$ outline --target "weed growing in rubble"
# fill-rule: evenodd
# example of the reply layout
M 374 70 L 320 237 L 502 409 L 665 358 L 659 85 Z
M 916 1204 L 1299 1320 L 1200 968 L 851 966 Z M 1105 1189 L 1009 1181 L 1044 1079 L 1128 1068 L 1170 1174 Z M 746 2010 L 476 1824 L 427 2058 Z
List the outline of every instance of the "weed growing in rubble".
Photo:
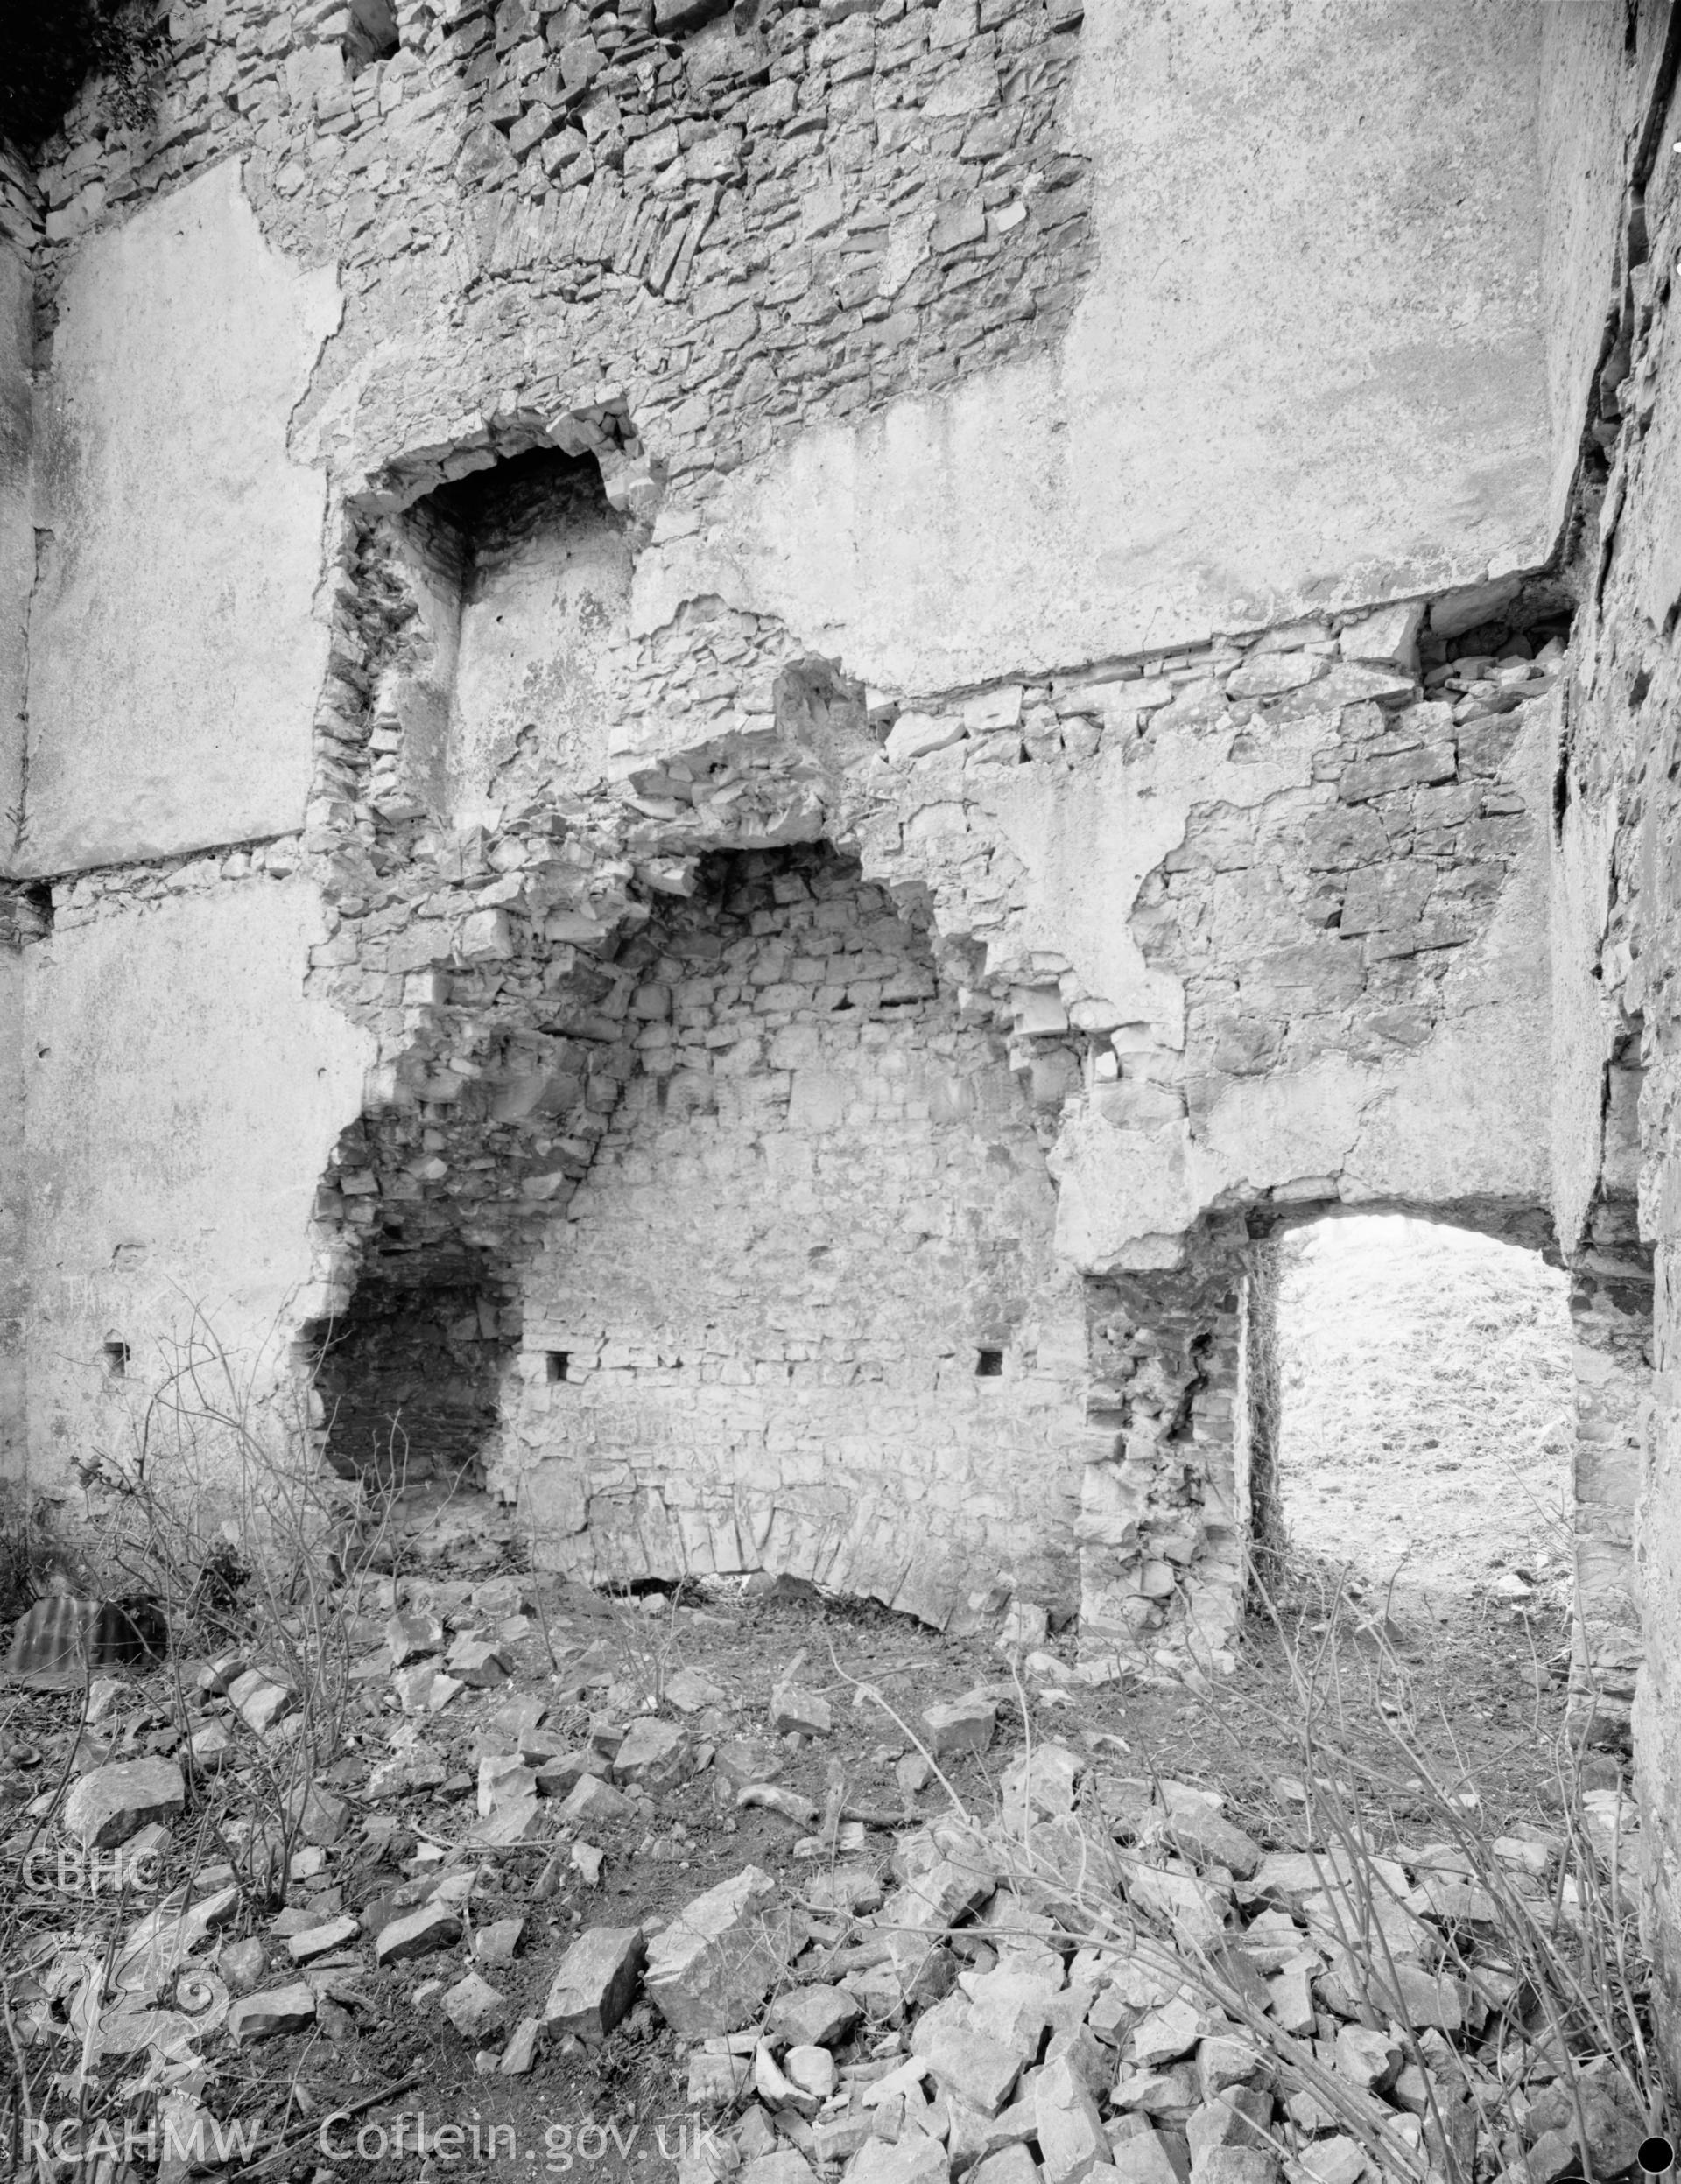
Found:
M 228 1349 L 206 1311 L 191 1306 L 186 1333 L 167 1346 L 162 1374 L 130 1415 L 127 1445 L 100 1454 L 95 1472 L 109 1493 L 109 1560 L 128 1582 L 153 1592 L 170 1622 L 178 1721 L 188 1715 L 179 1681 L 183 1648 L 231 1654 L 285 1694 L 266 1726 L 253 1731 L 250 1759 L 258 1772 L 267 1822 L 230 1859 L 257 1900 L 284 1900 L 288 1871 L 320 1769 L 340 1749 L 351 1686 L 352 1625 L 345 1612 L 374 1570 L 391 1564 L 390 1513 L 403 1484 L 400 1475 L 372 1483 L 342 1481 L 325 1468 L 307 1382 L 285 1381 L 278 1394 L 265 1394 L 259 1381 L 269 1351 L 244 1362 Z
M 1462 2184 L 1523 2162 L 1530 2110 L 1544 2094 L 1553 2128 L 1577 2143 L 1570 2173 L 1611 2174 L 1607 2114 L 1662 2131 L 1668 2103 L 1651 2028 L 1649 1968 L 1640 1946 L 1621 1789 L 1587 1787 L 1581 1749 L 1563 1738 L 1545 1757 L 1550 1826 L 1503 1836 L 1447 1724 L 1417 1718 L 1405 1668 L 1381 1629 L 1361 1625 L 1367 1650 L 1349 1644 L 1350 1622 L 1333 1600 L 1330 1616 L 1299 1640 L 1274 1610 L 1274 1628 L 1288 1660 L 1290 1704 L 1270 1723 L 1227 1720 L 1216 1688 L 1200 1693 L 1213 1745 L 1230 1738 L 1241 1749 L 1262 1728 L 1294 1752 L 1319 1937 L 1341 1992 L 1339 2016 L 1396 2037 L 1413 2075 L 1407 2114 L 1390 2107 L 1333 2067 L 1321 2008 L 1310 2032 L 1285 2030 L 1233 1930 L 1198 1914 L 1191 1866 L 1165 1890 L 1159 1851 L 1175 1847 L 1174 1797 L 1142 1752 L 1130 1763 L 1150 1779 L 1121 1785 L 1090 1769 L 1081 1802 L 1068 1815 L 1045 1819 L 1033 1808 L 1033 1709 L 1016 1678 L 1027 1754 L 994 1791 L 990 1815 L 967 1807 L 914 1729 L 873 1685 L 857 1687 L 926 1760 L 947 1796 L 949 1817 L 934 1824 L 941 1856 L 998 1873 L 1028 1910 L 1051 1913 L 1069 1944 L 1157 1972 L 1167 1987 L 1214 2005 L 1249 2039 L 1284 2094 L 1310 2093 L 1384 2178 Z M 1301 2177 L 1298 2153 L 1256 2126 Z M 1429 1970 L 1415 1952 L 1426 1930 L 1435 1936 Z M 1148 1820 L 1130 1800 L 1154 1792 Z
M 611 1640 L 620 1660 L 622 1681 L 637 1689 L 644 1705 L 656 1708 L 663 1703 L 670 1680 L 683 1665 L 678 1649 L 679 1631 L 676 1619 L 680 1591 L 676 1588 L 660 1597 L 658 1608 L 651 1613 L 644 1604 L 656 1596 L 605 1595 L 611 1616 Z
M 656 1709 L 664 1703 L 669 1683 L 684 1665 L 679 1646 L 678 1611 L 681 1602 L 684 1581 L 679 1579 L 664 1591 L 639 1596 L 630 1590 L 630 1581 L 602 1581 L 597 1598 L 606 1612 L 609 1638 L 620 1664 L 619 1682 L 636 1689 L 640 1705 Z M 542 1534 L 522 1501 L 517 1512 L 524 1566 L 532 1572 L 556 1568 L 558 1557 L 543 1554 Z M 538 1619 L 552 1672 L 561 1673 L 545 1617 Z M 644 1569 L 654 1567 L 656 1560 L 638 1534 L 639 1558 Z
M 1610 2078 L 1654 2132 L 1663 2124 L 1667 2095 L 1651 2033 L 1650 1969 L 1640 1943 L 1632 1847 L 1625 1839 L 1622 1790 L 1588 1787 L 1584 1741 L 1565 1731 L 1544 1752 L 1543 1775 L 1554 1812 L 1551 1845 L 1499 1836 L 1449 1720 L 1420 1718 L 1405 1667 L 1382 1624 L 1365 1626 L 1369 1651 L 1348 1653 L 1337 1604 L 1311 1650 L 1295 1642 L 1273 1614 L 1291 1675 L 1293 1720 L 1310 1839 L 1326 1845 L 1327 1868 L 1340 1882 L 1329 1892 L 1362 2004 L 1401 2026 L 1415 2056 L 1429 2039 L 1408 2017 L 1385 1928 L 1400 1902 L 1395 1866 L 1383 1847 L 1424 1828 L 1431 1840 L 1418 1855 L 1446 1912 L 1441 1969 L 1460 1977 L 1489 2010 L 1479 2048 L 1489 2075 L 1467 2088 L 1489 2130 L 1516 2131 L 1528 2089 L 1547 2082 L 1564 2086 L 1585 2143 L 1588 2113 Z

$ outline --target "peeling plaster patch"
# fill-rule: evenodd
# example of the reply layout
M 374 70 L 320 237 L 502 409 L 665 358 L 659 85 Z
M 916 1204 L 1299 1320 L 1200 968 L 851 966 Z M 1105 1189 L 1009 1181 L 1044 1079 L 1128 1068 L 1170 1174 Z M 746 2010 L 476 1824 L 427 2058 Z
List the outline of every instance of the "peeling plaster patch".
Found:
M 1023 867 L 1036 875 L 1033 945 L 1078 964 L 1085 989 L 1112 1005 L 1117 1021 L 1148 1024 L 1164 1047 L 1184 1047 L 1184 982 L 1147 964 L 1129 923 L 1143 879 L 1183 843 L 1192 810 L 1206 806 L 1257 807 L 1284 790 L 1310 785 L 1313 751 L 1337 734 L 1336 714 L 1312 714 L 1270 732 L 1264 750 L 1254 762 L 1210 757 L 1222 738 L 1188 728 L 1103 751 L 1093 775 L 1058 776 L 1027 769 L 1000 769 L 995 788 L 982 780 L 975 798 L 994 819 Z
M 1235 1082 L 1220 1097 L 1207 1117 L 1206 1140 L 1210 1165 L 1220 1176 L 1220 1190 L 1265 1190 L 1299 1176 L 1338 1174 L 1358 1139 L 1367 1105 L 1382 1083 L 1382 1072 L 1333 1054 L 1310 1070 Z
M 44 401 L 45 455 L 39 520 L 57 541 L 32 606 L 26 872 L 53 873 L 280 832 L 300 825 L 311 780 L 313 712 L 327 658 L 327 631 L 316 613 L 327 495 L 323 475 L 287 455 L 286 425 L 341 313 L 334 271 L 303 272 L 265 242 L 242 186 L 241 162 L 229 160 L 83 245 L 65 282 Z

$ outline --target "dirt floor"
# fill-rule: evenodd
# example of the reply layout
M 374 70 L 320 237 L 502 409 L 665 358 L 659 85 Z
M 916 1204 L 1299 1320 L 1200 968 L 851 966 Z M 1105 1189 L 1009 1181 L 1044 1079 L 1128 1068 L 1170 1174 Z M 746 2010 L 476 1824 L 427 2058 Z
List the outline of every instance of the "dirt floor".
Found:
M 1446 1640 L 1500 1610 L 1516 1572 L 1545 1613 L 1566 1605 L 1570 1572 L 1568 1500 L 1574 1398 L 1565 1277 L 1531 1252 L 1436 1224 L 1382 1216 L 1340 1218 L 1298 1232 L 1281 1292 L 1279 1322 L 1283 1411 L 1279 1479 L 1291 1542 L 1300 1563 L 1347 1570 L 1374 1592 L 1393 1591 L 1403 1621 L 1434 1625 Z
M 1558 1607 L 1544 1598 L 1530 1614 L 1489 1605 L 1449 1621 L 1377 1618 L 1307 1571 L 1287 1581 L 1281 1620 L 1254 1624 L 1234 1674 L 1199 1693 L 1172 1683 L 1022 1687 L 989 1638 L 949 1639 L 879 1611 L 738 1584 L 619 1602 L 525 1577 L 514 1615 L 474 1605 L 475 1591 L 517 1563 L 489 1512 L 458 1506 L 402 1597 L 458 1629 L 501 1635 L 514 1670 L 496 1689 L 461 1690 L 436 1714 L 402 1713 L 376 1592 L 342 1626 L 356 1667 L 345 1737 L 326 1779 L 346 1806 L 342 1832 L 303 1857 L 280 1914 L 246 1900 L 204 1962 L 223 1976 L 239 1935 L 264 1942 L 263 1987 L 294 1981 L 286 1935 L 350 1912 L 363 1930 L 310 1977 L 319 2005 L 309 2029 L 239 2046 L 208 2033 L 186 2063 L 110 2056 L 79 2081 L 70 1965 L 97 1963 L 144 1904 L 17 1886 L 4 1908 L 4 1989 L 39 2112 L 130 2115 L 181 2086 L 217 2117 L 259 2128 L 266 2176 L 436 2179 L 449 2174 L 665 2176 L 708 2125 L 686 2102 L 686 2050 L 644 2001 L 600 2049 L 568 2039 L 542 2044 L 529 2075 L 508 2076 L 444 2017 L 441 1993 L 467 1968 L 464 1948 L 379 1969 L 370 1939 L 397 1888 L 455 1859 L 475 1822 L 478 1756 L 510 1747 L 507 1706 L 524 1694 L 542 1703 L 542 1726 L 567 1748 L 662 1700 L 692 1730 L 711 1764 L 626 1819 L 565 1829 L 545 1808 L 540 1840 L 483 1856 L 471 1924 L 524 1919 L 514 1961 L 482 1968 L 506 2001 L 508 2025 L 540 2013 L 559 1956 L 583 1928 L 654 1923 L 748 1863 L 763 1867 L 799 1898 L 823 1868 L 796 1855 L 809 1825 L 738 1804 L 725 1763 L 744 1740 L 759 1746 L 749 1769 L 816 1806 L 844 1795 L 860 1853 L 883 1866 L 904 1826 L 950 1806 L 938 1781 L 911 1793 L 900 1772 L 923 1708 L 982 1686 L 1002 1703 L 993 1751 L 948 1763 L 950 1788 L 977 1815 L 994 1811 L 1000 1772 L 1032 1738 L 1060 1738 L 1104 1768 L 1220 1788 L 1228 1815 L 1269 1849 L 1309 1843 L 1306 1776 L 1317 1766 L 1368 1772 L 1380 1836 L 1403 1836 L 1432 1811 L 1408 1797 L 1419 1751 L 1452 1794 L 1481 1800 L 1490 1828 L 1546 1824 L 1563 1691 L 1544 1664 L 1564 1641 Z M 73 1699 L 13 1693 L 0 1707 L 7 1857 L 31 1841 L 30 1806 L 70 1762 L 79 1708 Z M 250 1766 L 200 1780 L 172 1834 L 158 1884 L 213 1874 L 239 1822 L 262 1817 L 273 1778 Z M 171 1671 L 123 1686 L 83 1749 L 94 1759 L 181 1752 Z M 772 1688 L 798 1662 L 798 1682 L 833 1710 L 826 1734 L 773 1738 L 766 1722 Z M 457 2159 L 416 2151 L 420 2114 L 468 2133 Z M 1301 1676 L 1317 1681 L 1316 1717 L 1342 1745 L 1305 1750 Z M 815 1913 L 799 1978 L 820 1977 L 823 1949 L 840 1930 Z M 225 1713 L 225 1702 L 190 1699 L 187 1728 Z M 325 2115 L 364 2103 L 351 2124 L 320 2134 Z M 1068 1633 L 1051 1647 L 1073 1668 Z

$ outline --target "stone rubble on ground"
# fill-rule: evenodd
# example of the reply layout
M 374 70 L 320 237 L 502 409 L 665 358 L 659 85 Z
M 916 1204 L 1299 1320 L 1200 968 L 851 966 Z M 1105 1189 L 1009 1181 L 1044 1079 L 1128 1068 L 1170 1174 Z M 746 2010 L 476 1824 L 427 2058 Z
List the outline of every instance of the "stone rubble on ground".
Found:
M 1479 2142 L 1501 2184 L 1552 2184 L 1569 2171 L 1582 2122 L 1600 2168 L 1626 2166 L 1642 2128 L 1612 2074 L 1592 2075 L 1579 2123 L 1540 2040 L 1488 2053 L 1483 2029 L 1513 1992 L 1488 1887 L 1453 1843 L 1395 1843 L 1358 1868 L 1340 1848 L 1268 1847 L 1236 1823 L 1214 1790 L 1121 1772 L 1118 1738 L 1035 1738 L 995 1765 L 995 1818 L 899 1810 L 850 1819 L 837 1771 L 823 1807 L 770 1779 L 822 1731 L 826 1702 L 785 1672 L 775 1683 L 767 1736 L 734 1733 L 727 1704 L 593 1712 L 570 1739 L 546 1727 L 552 1690 L 469 1686 L 453 1739 L 390 1703 L 421 1658 L 475 1659 L 472 1605 L 434 1585 L 444 1608 L 370 1625 L 369 1720 L 385 1689 L 384 1752 L 370 1738 L 359 1793 L 334 1766 L 293 1796 L 292 1898 L 261 1935 L 220 1938 L 241 1894 L 228 1867 L 200 1876 L 215 1892 L 185 1912 L 173 1896 L 128 1937 L 102 2040 L 109 2054 L 200 2036 L 158 2001 L 175 1966 L 214 1943 L 229 2036 L 242 2047 L 312 2028 L 317 2038 L 370 2002 L 358 1976 L 388 1975 L 489 2073 L 524 2078 L 549 2048 L 598 2050 L 637 2012 L 677 2036 L 689 2103 L 717 2121 L 717 2161 L 686 2160 L 679 2184 L 739 2177 L 791 2184 L 1373 2184 Z M 652 1911 L 587 1922 L 563 1945 L 538 2010 L 521 1989 L 532 1917 L 566 1875 L 601 1886 L 607 1854 L 576 1832 L 585 1818 L 647 1831 L 640 1853 L 685 1860 L 693 1843 L 661 1799 L 707 1781 L 724 1828 L 748 1798 L 801 1829 L 781 1878 L 751 1862 Z M 174 1760 L 151 1757 L 91 1766 L 70 1791 L 61 1825 L 88 1843 L 165 1851 L 186 1793 Z M 359 1907 L 343 1902 L 330 1863 L 336 1850 L 391 1842 L 402 1811 L 436 1794 L 456 1800 L 466 1825 L 453 1848 L 415 1836 L 400 1879 Z M 198 1677 L 187 1736 L 225 1724 L 246 1780 L 285 1716 L 252 1703 L 249 1668 Z M 907 1715 L 941 1763 L 974 1766 L 999 1734 L 999 1697 L 980 1688 Z M 1492 1846 L 1505 1886 L 1541 1912 L 1561 1883 L 1559 1840 L 1519 1826 Z M 583 1706 L 625 1689 L 607 1651 L 582 1646 L 554 1668 L 558 1687 Z M 1615 1786 L 1587 1792 L 1588 1822 L 1607 1855 L 1631 1856 L 1630 1809 Z M 1495 2143 L 1481 2124 L 1496 2068 L 1527 2075 L 1521 2134 Z M 45 1992 L 20 1995 L 25 2040 L 61 2037 Z M 1350 1944 L 1364 1924 L 1382 1933 L 1381 1957 L 1361 1975 Z M 131 1746 L 114 1708 L 89 1756 Z M 510 1900 L 497 1869 L 510 1845 L 526 1878 Z M 512 1814 L 522 1831 L 498 1846 L 482 1833 Z M 695 1677 L 681 1700 L 719 1689 Z

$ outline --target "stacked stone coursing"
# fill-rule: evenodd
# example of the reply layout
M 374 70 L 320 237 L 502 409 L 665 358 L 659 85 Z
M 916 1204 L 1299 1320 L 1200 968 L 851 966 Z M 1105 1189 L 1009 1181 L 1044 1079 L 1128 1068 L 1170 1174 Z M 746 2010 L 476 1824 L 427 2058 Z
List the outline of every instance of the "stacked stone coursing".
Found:
M 440 12 L 404 0 L 396 53 L 346 73 L 350 10 L 319 1 L 285 14 L 213 0 L 170 11 L 170 54 L 150 129 L 113 124 L 92 81 L 43 158 L 45 296 L 70 242 L 222 158 L 252 154 L 248 184 L 271 240 L 306 263 L 334 262 L 352 298 L 403 296 L 418 323 L 379 392 L 393 423 L 449 425 L 480 397 L 532 383 L 531 316 L 555 313 L 604 381 L 635 387 L 637 408 L 696 499 L 716 474 L 814 416 L 851 414 L 1052 340 L 1067 322 L 1092 252 L 1087 164 L 1059 148 L 1058 109 L 1080 28 L 1074 0 L 945 0 L 941 6 L 768 5 L 700 25 L 651 25 L 646 8 L 502 3 Z
M 1233 1640 L 1243 1603 L 1248 1545 L 1238 1527 L 1238 1410 L 1244 1331 L 1241 1258 L 1229 1235 L 1226 1257 L 1211 1253 L 1207 1265 L 1183 1272 L 1116 1276 L 1087 1283 L 1091 1372 L 1088 1458 L 1082 1474 L 1080 1534 L 1082 1551 L 1081 1640 L 1096 1654 L 1133 1655 L 1145 1643 L 1170 1667 L 1176 1657 L 1156 1639 L 1171 1621 L 1196 1633 L 1204 1654 Z
M 1026 1101 L 1006 1070 L 1003 1042 L 939 993 L 925 941 L 850 864 L 818 849 L 746 853 L 709 867 L 693 901 L 660 914 L 619 958 L 642 973 L 630 1002 L 638 1065 L 581 1184 L 529 1275 L 518 1387 L 499 1474 L 545 1534 L 545 1558 L 590 1576 L 630 1577 L 769 1566 L 944 1621 L 983 1573 L 1072 1606 L 1079 1596 L 1073 1554 L 1083 1359 L 1078 1285 L 1054 1266 L 1051 1188 Z

